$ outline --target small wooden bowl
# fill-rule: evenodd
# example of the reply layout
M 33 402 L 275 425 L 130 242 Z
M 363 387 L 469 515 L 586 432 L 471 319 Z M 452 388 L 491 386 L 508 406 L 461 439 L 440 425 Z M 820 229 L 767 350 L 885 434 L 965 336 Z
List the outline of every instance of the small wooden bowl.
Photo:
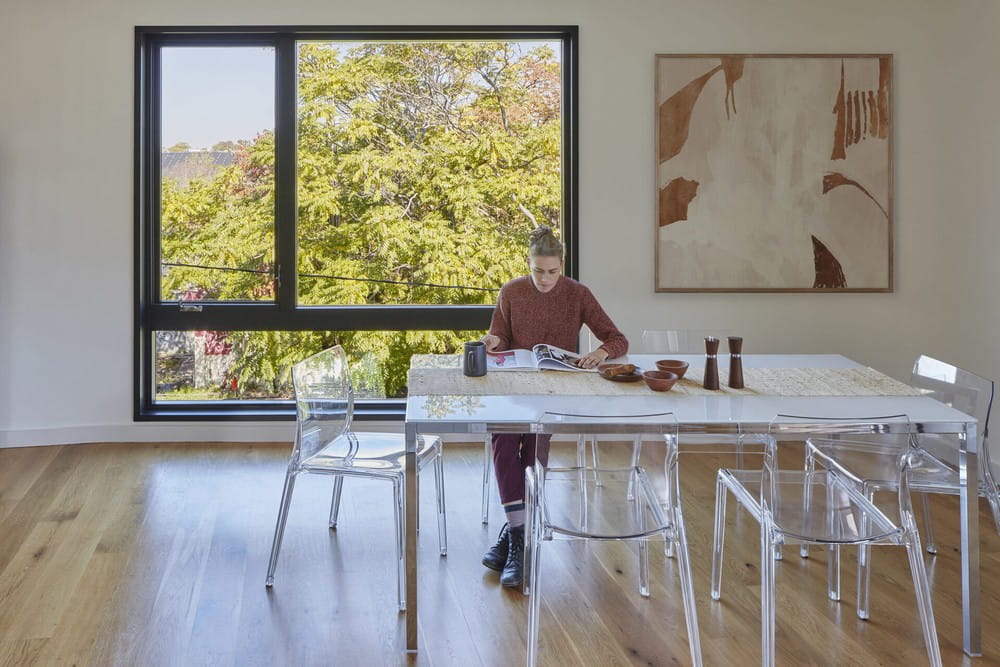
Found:
M 680 378 L 677 374 L 669 371 L 657 370 L 656 371 L 650 370 L 643 373 L 642 378 L 650 389 L 654 391 L 669 391 Z
M 641 369 L 631 364 L 602 364 L 598 366 L 598 371 L 602 378 L 613 381 L 620 382 L 638 382 L 641 378 Z M 631 372 L 623 373 L 622 371 L 631 368 Z
M 661 371 L 668 371 L 674 373 L 680 378 L 684 376 L 689 367 L 689 363 L 681 360 L 663 359 L 655 362 L 657 369 Z

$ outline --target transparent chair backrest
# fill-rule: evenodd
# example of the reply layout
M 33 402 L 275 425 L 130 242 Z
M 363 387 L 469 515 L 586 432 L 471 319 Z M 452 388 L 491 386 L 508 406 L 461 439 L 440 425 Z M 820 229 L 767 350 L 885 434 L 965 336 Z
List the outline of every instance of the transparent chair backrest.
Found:
M 674 413 L 659 413 L 628 415 L 587 415 L 545 412 L 534 426 L 535 432 L 549 434 L 585 434 L 589 435 L 620 434 L 636 435 L 641 434 L 676 435 L 678 424 Z
M 777 414 L 769 424 L 768 434 L 776 443 L 781 440 L 795 440 L 835 438 L 845 440 L 857 438 L 869 443 L 872 436 L 877 436 L 881 442 L 892 446 L 885 449 L 886 455 L 895 459 L 906 453 L 908 467 L 919 463 L 919 451 L 915 446 L 915 432 L 908 416 L 904 414 L 864 417 L 832 417 Z M 778 473 L 774 459 L 775 451 L 770 447 L 765 456 L 761 486 L 761 502 L 766 511 L 777 501 L 775 478 Z M 898 498 L 901 515 L 908 521 L 912 520 L 912 511 L 906 479 L 901 468 Z M 864 482 L 832 458 L 823 456 L 821 447 L 817 454 L 827 462 L 821 467 L 837 469 L 846 478 L 854 479 L 860 486 Z
M 927 395 L 960 411 L 975 417 L 978 421 L 978 440 L 980 444 L 988 434 L 989 418 L 994 392 L 994 383 L 990 380 L 928 356 L 923 355 L 918 357 L 913 367 L 910 384 L 925 391 Z
M 768 433 L 775 443 L 784 440 L 802 441 L 807 438 L 838 439 L 869 441 L 873 435 L 887 443 L 891 442 L 899 446 L 893 449 L 897 452 L 902 448 L 915 445 L 913 438 L 915 433 L 908 415 L 902 414 L 855 417 L 832 417 L 778 414 L 771 421 L 768 428 Z
M 710 335 L 723 341 L 732 334 L 732 330 L 718 329 L 693 329 L 659 330 L 645 329 L 642 333 L 642 352 L 650 353 L 703 354 L 705 350 L 704 339 Z M 721 353 L 725 349 L 720 349 Z
M 294 365 L 292 371 L 296 403 L 298 436 L 296 446 L 302 459 L 307 458 L 349 431 L 353 410 L 353 392 L 348 361 L 344 350 L 338 345 L 318 353 Z M 350 443 L 345 443 L 345 451 L 339 455 L 350 456 Z

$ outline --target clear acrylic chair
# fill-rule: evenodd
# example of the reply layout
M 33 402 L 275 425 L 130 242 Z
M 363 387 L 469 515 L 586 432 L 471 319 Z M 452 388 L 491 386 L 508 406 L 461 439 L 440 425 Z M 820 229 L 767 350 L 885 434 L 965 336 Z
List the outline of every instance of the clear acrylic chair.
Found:
M 988 499 L 996 529 L 1000 533 L 1000 501 L 989 455 L 988 423 L 994 391 L 994 382 L 929 356 L 919 356 L 913 367 L 910 384 L 932 397 L 976 418 L 978 422 L 979 495 Z M 958 467 L 959 435 L 921 433 L 917 437 L 916 443 L 924 452 L 924 464 L 911 472 L 909 482 L 911 492 L 919 493 L 922 500 L 926 551 L 936 553 L 927 494 L 959 495 L 960 479 Z M 866 495 L 871 498 L 876 492 L 896 491 L 898 481 L 891 456 L 886 456 L 884 450 L 894 444 L 858 438 L 844 440 L 829 438 L 819 439 L 811 438 L 806 443 L 806 468 L 811 467 L 811 459 L 817 451 L 834 459 L 864 481 Z M 857 617 L 867 619 L 870 613 L 870 585 L 871 551 L 863 546 L 859 552 Z M 803 557 L 808 557 L 808 548 L 803 546 L 800 552 Z
M 932 665 L 942 665 L 928 581 L 910 498 L 909 478 L 924 462 L 924 452 L 915 446 L 914 434 L 909 421 L 904 415 L 845 420 L 814 417 L 778 415 L 769 427 L 769 443 L 761 470 L 718 470 L 717 481 L 711 597 L 720 600 L 726 502 L 728 492 L 760 523 L 762 655 L 762 665 L 775 665 L 775 560 L 772 556 L 776 548 L 784 544 L 823 544 L 828 550 L 828 595 L 839 589 L 839 551 L 841 546 L 891 545 L 906 547 L 928 656 Z M 895 449 L 887 448 L 882 453 L 896 468 L 896 500 L 893 506 L 880 507 L 867 494 L 864 482 L 832 459 L 814 451 L 813 468 L 805 470 L 779 470 L 776 465 L 776 450 L 781 441 L 829 438 L 849 439 L 855 437 L 872 442 L 877 438 L 895 444 Z
M 644 329 L 642 333 L 642 350 L 647 353 L 701 354 L 705 353 L 705 338 L 711 336 L 725 341 L 728 336 L 733 335 L 733 331 L 726 329 L 667 329 L 663 330 L 649 329 Z
M 601 487 L 596 486 L 595 468 L 583 466 L 560 467 L 536 465 L 526 470 L 525 593 L 529 595 L 528 666 L 536 665 L 539 634 L 541 556 L 543 543 L 557 539 L 576 540 L 638 540 L 639 556 L 638 570 L 640 595 L 649 597 L 648 538 L 666 538 L 673 543 L 676 551 L 692 664 L 701 665 L 701 650 L 689 558 L 677 481 L 677 421 L 671 413 L 624 416 L 593 416 L 545 413 L 535 426 L 534 432 L 553 436 L 612 440 L 625 447 L 629 441 L 638 438 L 664 446 L 664 473 L 674 478 L 673 491 L 663 507 L 644 468 L 637 465 L 600 468 Z M 636 490 L 630 498 L 626 491 L 630 486 Z
M 353 410 L 353 391 L 347 357 L 339 345 L 316 354 L 294 365 L 292 371 L 297 414 L 295 439 L 288 465 L 266 578 L 266 587 L 272 586 L 296 478 L 301 473 L 317 473 L 335 476 L 329 519 L 329 529 L 336 529 L 344 476 L 389 481 L 393 485 L 398 599 L 400 610 L 405 610 L 404 525 L 405 512 L 404 465 L 405 446 L 403 434 L 355 432 L 350 429 Z M 428 462 L 434 462 L 440 554 L 446 556 L 447 546 L 443 467 L 441 440 L 435 436 L 418 436 L 417 449 L 418 471 Z

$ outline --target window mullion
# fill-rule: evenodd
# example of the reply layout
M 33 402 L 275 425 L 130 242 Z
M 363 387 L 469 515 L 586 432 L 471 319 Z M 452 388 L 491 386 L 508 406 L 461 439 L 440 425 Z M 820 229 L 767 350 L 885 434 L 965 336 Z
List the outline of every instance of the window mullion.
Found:
M 276 301 L 279 311 L 292 312 L 297 304 L 296 180 L 296 109 L 297 103 L 296 60 L 296 40 L 290 35 L 279 35 L 276 49 L 275 88 L 275 145 L 276 149 L 275 186 L 275 234 L 277 269 Z

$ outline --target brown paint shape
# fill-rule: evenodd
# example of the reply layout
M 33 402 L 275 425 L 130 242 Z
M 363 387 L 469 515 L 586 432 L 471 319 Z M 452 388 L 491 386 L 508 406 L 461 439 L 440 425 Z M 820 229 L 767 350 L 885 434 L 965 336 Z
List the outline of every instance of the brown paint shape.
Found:
M 696 195 L 699 182 L 679 177 L 670 181 L 659 193 L 659 226 L 663 227 L 681 220 L 687 220 L 688 206 Z
M 745 58 L 724 57 L 720 59 L 724 74 L 726 89 L 725 104 L 727 119 L 730 119 L 730 102 L 732 109 L 733 116 L 736 112 L 734 87 L 736 82 L 742 78 L 745 62 Z
M 846 159 L 846 148 L 861 141 L 867 137 L 887 139 L 889 130 L 888 101 L 888 89 L 890 77 L 890 62 L 888 58 L 879 58 L 879 86 L 877 97 L 875 91 L 869 90 L 846 91 L 844 64 L 842 60 L 840 86 L 832 112 L 836 115 L 831 159 Z
M 859 101 L 863 93 L 855 91 L 853 95 L 854 119 L 855 124 L 854 137 L 854 143 L 860 142 L 863 138 L 861 119 L 861 111 Z
M 834 132 L 833 148 L 831 158 L 834 160 L 846 158 L 846 113 L 844 64 L 842 60 L 841 69 L 840 85 L 834 107 L 832 111 L 836 116 L 836 122 Z
M 878 102 L 879 128 L 877 138 L 884 139 L 888 138 L 889 126 L 888 92 L 891 75 L 890 58 L 886 57 L 879 58 L 879 79 Z
M 822 194 L 826 194 L 836 187 L 843 186 L 852 186 L 857 188 L 873 202 L 882 212 L 884 216 L 888 219 L 888 214 L 886 210 L 870 192 L 858 182 L 851 179 L 838 172 L 829 172 L 823 176 L 822 187 Z
M 874 91 L 868 91 L 866 106 L 867 106 L 869 117 L 869 131 L 871 136 L 878 137 L 880 130 L 880 125 L 877 113 L 877 108 Z
M 716 73 L 724 68 L 720 65 L 710 70 L 705 74 L 693 80 L 675 93 L 660 105 L 658 117 L 659 129 L 659 161 L 667 161 L 679 153 L 685 144 L 688 135 L 692 110 L 708 80 Z
M 847 288 L 847 283 L 840 263 L 824 244 L 815 237 L 811 236 L 814 254 L 815 278 L 813 288 Z

